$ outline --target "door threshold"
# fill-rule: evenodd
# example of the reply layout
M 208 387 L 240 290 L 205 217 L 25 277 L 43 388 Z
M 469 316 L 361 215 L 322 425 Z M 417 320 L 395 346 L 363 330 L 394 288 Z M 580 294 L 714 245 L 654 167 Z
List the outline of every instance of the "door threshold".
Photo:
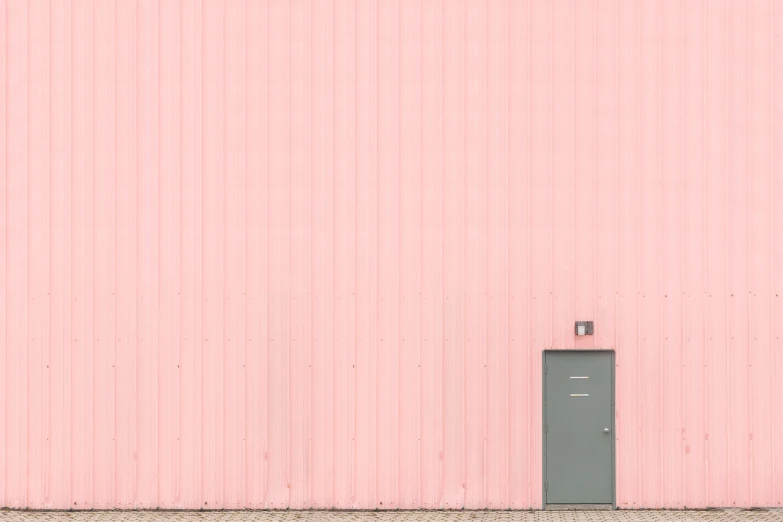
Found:
M 545 506 L 545 510 L 565 510 L 563 511 L 574 510 L 582 511 L 585 510 L 613 510 L 613 504 L 548 504 Z

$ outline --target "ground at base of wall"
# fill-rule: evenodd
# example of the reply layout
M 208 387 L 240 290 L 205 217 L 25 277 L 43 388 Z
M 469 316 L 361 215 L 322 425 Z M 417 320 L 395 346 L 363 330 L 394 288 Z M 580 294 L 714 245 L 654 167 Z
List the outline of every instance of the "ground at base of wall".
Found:
M 588 510 L 578 511 L 376 511 L 264 511 L 257 510 L 233 511 L 42 511 L 0 510 L 0 522 L 114 522 L 238 522 L 247 521 L 270 522 L 305 522 L 309 521 L 338 522 L 411 522 L 415 521 L 438 522 L 649 522 L 728 522 L 742 521 L 763 522 L 783 522 L 783 509 L 713 509 L 709 510 L 627 510 L 605 511 Z

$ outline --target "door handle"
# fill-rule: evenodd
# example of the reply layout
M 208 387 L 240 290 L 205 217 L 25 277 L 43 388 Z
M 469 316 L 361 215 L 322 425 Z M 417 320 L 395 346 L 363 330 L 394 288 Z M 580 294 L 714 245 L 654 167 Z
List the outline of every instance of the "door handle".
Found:
M 610 432 L 609 428 L 604 428 L 603 432 L 606 434 L 608 434 Z

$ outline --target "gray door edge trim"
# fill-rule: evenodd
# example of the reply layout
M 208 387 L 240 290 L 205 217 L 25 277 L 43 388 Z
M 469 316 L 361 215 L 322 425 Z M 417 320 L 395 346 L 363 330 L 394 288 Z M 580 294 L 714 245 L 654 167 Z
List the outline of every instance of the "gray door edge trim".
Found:
M 547 502 L 547 438 L 546 429 L 547 425 L 546 410 L 546 359 L 547 353 L 552 352 L 605 353 L 610 353 L 612 366 L 611 371 L 611 407 L 612 411 L 611 420 L 612 446 L 612 460 L 611 464 L 612 474 L 611 478 L 612 490 L 612 510 L 617 509 L 616 498 L 616 442 L 617 438 L 616 431 L 616 410 L 615 401 L 616 389 L 615 385 L 616 377 L 616 349 L 601 349 L 597 348 L 589 349 L 560 349 L 550 348 L 542 350 L 542 364 L 541 368 L 542 382 L 542 475 L 542 502 L 541 509 L 546 510 L 548 505 Z

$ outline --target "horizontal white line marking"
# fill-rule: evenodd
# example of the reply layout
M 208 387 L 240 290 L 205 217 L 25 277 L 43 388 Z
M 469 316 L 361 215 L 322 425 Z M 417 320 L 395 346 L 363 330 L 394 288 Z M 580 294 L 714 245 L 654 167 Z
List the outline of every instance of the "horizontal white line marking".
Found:
M 588 376 L 570 376 L 570 379 L 587 379 L 590 377 Z
M 589 394 L 570 394 L 571 397 L 585 397 L 589 396 Z

